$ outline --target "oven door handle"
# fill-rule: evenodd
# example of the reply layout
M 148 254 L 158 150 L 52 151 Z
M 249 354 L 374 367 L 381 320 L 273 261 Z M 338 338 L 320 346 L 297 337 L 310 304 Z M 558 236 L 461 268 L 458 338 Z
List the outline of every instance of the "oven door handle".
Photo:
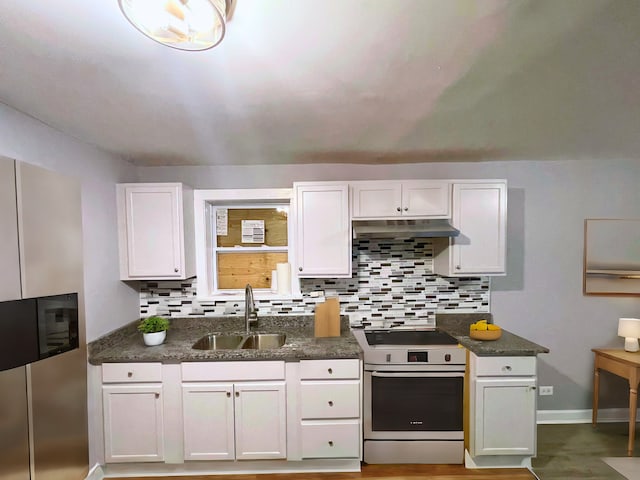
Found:
M 464 377 L 464 372 L 423 372 L 386 372 L 372 371 L 371 374 L 372 377 L 386 377 L 390 378 L 397 377 L 401 378 L 406 377 L 422 378 L 441 377 L 445 377 L 449 378 L 454 377 Z

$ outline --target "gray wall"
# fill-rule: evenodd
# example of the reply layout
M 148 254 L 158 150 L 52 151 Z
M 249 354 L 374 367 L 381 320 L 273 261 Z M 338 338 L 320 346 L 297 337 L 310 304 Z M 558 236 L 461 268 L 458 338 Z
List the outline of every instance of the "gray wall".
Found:
M 84 262 L 84 280 L 87 341 L 92 340 L 103 334 L 137 318 L 139 300 L 137 291 L 119 281 L 115 200 L 115 183 L 123 181 L 136 181 L 136 172 L 132 165 L 128 162 L 61 133 L 32 118 L 0 103 L 0 155 L 36 165 L 79 179 L 81 183 Z
M 555 386 L 553 397 L 539 397 L 538 408 L 542 410 L 588 409 L 591 405 L 593 347 L 622 347 L 623 339 L 617 337 L 617 321 L 620 316 L 640 316 L 640 300 L 634 297 L 583 296 L 582 291 L 583 241 L 583 219 L 597 217 L 640 218 L 639 186 L 640 180 L 640 163 L 634 160 L 584 160 L 509 161 L 473 163 L 461 162 L 370 166 L 351 164 L 239 167 L 141 167 L 137 169 L 140 181 L 182 181 L 196 188 L 232 188 L 289 187 L 293 181 L 428 178 L 505 178 L 509 181 L 508 275 L 492 279 L 491 309 L 496 323 L 515 333 L 550 348 L 550 353 L 539 357 L 539 384 Z M 602 374 L 603 407 L 627 407 L 628 394 L 624 380 Z

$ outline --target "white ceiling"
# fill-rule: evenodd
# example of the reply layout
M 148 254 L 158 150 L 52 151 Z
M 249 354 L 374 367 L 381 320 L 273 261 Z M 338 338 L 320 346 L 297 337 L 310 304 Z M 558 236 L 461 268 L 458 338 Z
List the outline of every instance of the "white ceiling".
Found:
M 222 44 L 205 52 L 184 52 L 159 45 L 138 32 L 123 17 L 115 0 L 0 0 L 0 100 L 61 131 L 129 159 L 139 165 L 202 165 L 330 162 L 377 163 L 437 161 L 477 161 L 507 158 L 639 157 L 640 151 L 640 5 L 632 0 L 238 0 Z

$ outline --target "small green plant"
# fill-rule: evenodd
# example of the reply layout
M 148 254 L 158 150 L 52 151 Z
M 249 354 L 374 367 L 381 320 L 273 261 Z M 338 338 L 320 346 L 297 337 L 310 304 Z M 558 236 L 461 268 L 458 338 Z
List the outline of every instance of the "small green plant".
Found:
M 137 328 L 140 332 L 145 333 L 153 333 L 168 330 L 169 326 L 169 320 L 163 317 L 157 316 L 151 316 L 140 320 Z

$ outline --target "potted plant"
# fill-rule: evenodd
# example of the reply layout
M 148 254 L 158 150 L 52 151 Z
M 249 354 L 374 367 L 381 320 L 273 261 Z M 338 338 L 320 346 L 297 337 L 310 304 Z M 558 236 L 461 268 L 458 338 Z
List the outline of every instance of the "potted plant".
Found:
M 142 332 L 145 345 L 150 346 L 159 345 L 163 343 L 166 337 L 166 331 L 169 327 L 169 320 L 163 317 L 154 315 L 140 320 L 137 329 Z

